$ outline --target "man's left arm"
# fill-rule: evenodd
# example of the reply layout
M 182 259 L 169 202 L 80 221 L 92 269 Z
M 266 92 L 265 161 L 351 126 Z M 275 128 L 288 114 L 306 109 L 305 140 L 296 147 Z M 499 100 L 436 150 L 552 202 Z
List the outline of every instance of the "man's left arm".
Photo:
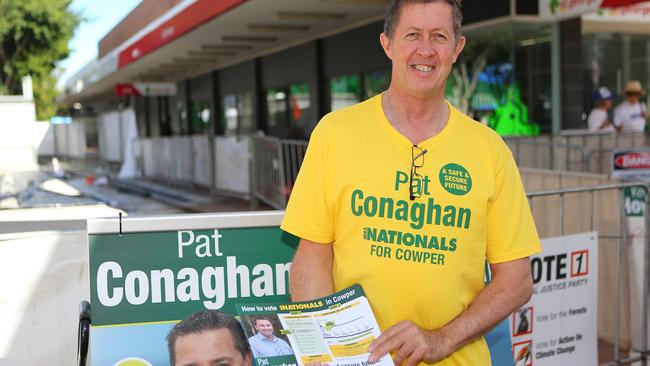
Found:
M 460 348 L 486 333 L 509 315 L 528 301 L 532 293 L 532 279 L 529 258 L 524 258 L 495 264 L 491 264 L 492 282 L 479 292 L 469 307 L 452 321 L 440 329 L 436 330 L 428 330 L 420 328 L 411 321 L 406 320 L 396 324 L 385 331 L 369 348 L 370 355 L 369 361 L 373 363 L 391 351 L 396 351 L 394 359 L 396 365 L 400 365 L 405 361 L 407 366 L 413 366 L 421 362 L 432 363 L 445 358 Z

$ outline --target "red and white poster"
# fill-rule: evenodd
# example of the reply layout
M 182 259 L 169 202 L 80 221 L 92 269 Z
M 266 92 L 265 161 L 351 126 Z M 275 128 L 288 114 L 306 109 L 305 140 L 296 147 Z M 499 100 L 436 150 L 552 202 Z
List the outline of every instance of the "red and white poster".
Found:
M 603 0 L 539 0 L 539 17 L 545 20 L 559 20 L 579 17 L 581 15 L 597 11 L 601 6 Z
M 650 148 L 637 148 L 635 149 L 615 150 L 612 154 L 612 177 L 646 181 L 650 180 Z
M 514 366 L 594 366 L 598 365 L 597 336 L 597 265 L 598 261 L 597 240 L 597 232 L 587 233 L 546 239 L 542 240 L 543 252 L 531 257 L 531 268 L 534 282 L 532 298 L 528 303 L 513 313 L 510 318 Z
M 177 92 L 177 87 L 175 83 L 159 82 L 151 82 L 149 83 L 128 83 L 116 84 L 115 91 L 116 96 L 164 96 L 175 95 Z

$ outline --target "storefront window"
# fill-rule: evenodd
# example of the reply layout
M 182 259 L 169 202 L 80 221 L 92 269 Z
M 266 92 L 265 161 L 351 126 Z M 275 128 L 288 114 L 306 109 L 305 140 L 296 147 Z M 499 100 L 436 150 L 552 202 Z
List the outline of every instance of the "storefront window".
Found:
M 175 135 L 181 135 L 185 134 L 185 130 L 187 114 L 184 103 L 179 100 L 176 104 L 176 118 L 172 122 L 172 130 Z
M 347 107 L 356 104 L 362 100 L 362 96 L 361 79 L 359 75 L 349 75 L 330 79 L 331 101 L 331 111 L 333 111 Z
M 291 107 L 290 120 L 295 125 L 305 125 L 307 119 L 309 115 L 308 111 L 311 107 L 311 98 L 309 85 L 305 83 L 290 85 L 289 90 L 291 101 Z
M 267 122 L 269 127 L 287 126 L 288 122 L 287 109 L 287 91 L 284 89 L 269 89 L 266 96 L 267 102 L 267 106 L 268 118 Z
M 278 88 L 268 89 L 266 94 L 267 102 L 268 121 L 267 122 L 270 129 L 278 128 L 283 129 L 289 128 L 290 129 L 305 125 L 311 116 L 311 96 L 309 84 L 304 83 L 294 84 L 284 88 Z
M 530 120 L 540 125 L 542 133 L 551 131 L 552 110 L 551 59 L 551 45 L 550 40 L 529 45 L 525 45 L 519 44 L 516 50 L 516 80 L 521 91 L 521 99 L 528 108 L 528 116 Z
M 228 95 L 223 98 L 223 111 L 224 115 L 222 127 L 225 135 L 236 135 L 244 133 L 250 133 L 254 132 L 254 127 L 252 101 L 252 95 L 249 93 L 244 93 L 240 94 L 236 94 Z
M 599 87 L 606 87 L 615 92 L 621 97 L 625 84 L 629 80 L 639 80 L 647 91 L 650 86 L 650 40 L 645 36 L 626 34 L 596 33 L 583 36 L 583 60 L 585 71 L 585 112 L 592 109 L 591 93 Z
M 379 71 L 375 72 L 368 73 L 364 75 L 364 92 L 366 98 L 370 98 L 388 89 L 391 80 L 391 76 L 389 71 Z
M 191 130 L 193 134 L 201 134 L 205 132 L 209 123 L 211 122 L 212 114 L 209 102 L 205 101 L 198 101 L 196 102 L 191 102 L 191 108 L 192 112 L 190 115 Z

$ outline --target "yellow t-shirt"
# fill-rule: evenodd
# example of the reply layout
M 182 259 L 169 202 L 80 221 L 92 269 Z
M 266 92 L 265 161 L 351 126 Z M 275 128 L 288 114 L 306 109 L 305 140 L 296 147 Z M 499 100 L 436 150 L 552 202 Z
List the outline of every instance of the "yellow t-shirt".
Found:
M 465 310 L 484 286 L 485 260 L 496 263 L 514 260 L 539 252 L 541 247 L 518 171 L 509 149 L 495 132 L 466 116 L 451 106 L 448 124 L 439 134 L 419 144 L 419 148 L 425 150 L 422 162 L 419 157 L 413 185 L 417 198 L 410 200 L 409 185 L 413 144 L 391 126 L 381 108 L 381 95 L 354 106 L 328 114 L 319 123 L 312 134 L 305 158 L 291 195 L 281 228 L 297 236 L 318 243 L 334 243 L 333 283 L 336 291 L 359 282 L 365 290 L 381 328 L 385 329 L 402 320 L 409 319 L 425 329 L 439 329 Z M 489 351 L 484 340 L 479 339 L 457 351 L 437 365 L 490 365 Z

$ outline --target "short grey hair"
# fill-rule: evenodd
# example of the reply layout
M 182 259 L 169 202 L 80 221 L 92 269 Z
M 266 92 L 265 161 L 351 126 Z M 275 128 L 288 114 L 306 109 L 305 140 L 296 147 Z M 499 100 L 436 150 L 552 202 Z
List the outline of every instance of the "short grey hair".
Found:
M 439 2 L 443 2 L 449 4 L 452 8 L 454 28 L 454 34 L 456 42 L 460 38 L 462 31 L 462 24 L 463 16 L 461 10 L 461 0 L 391 0 L 387 7 L 384 22 L 384 33 L 390 38 L 392 38 L 394 34 L 396 24 L 400 14 L 401 9 L 404 4 L 416 3 L 423 4 Z
M 170 363 L 173 366 L 176 364 L 175 355 L 175 344 L 177 339 L 186 335 L 212 330 L 227 329 L 232 337 L 235 348 L 242 356 L 245 360 L 249 350 L 249 346 L 243 329 L 240 323 L 232 316 L 216 310 L 211 310 L 205 309 L 190 315 L 175 325 L 167 336 L 168 348 Z

